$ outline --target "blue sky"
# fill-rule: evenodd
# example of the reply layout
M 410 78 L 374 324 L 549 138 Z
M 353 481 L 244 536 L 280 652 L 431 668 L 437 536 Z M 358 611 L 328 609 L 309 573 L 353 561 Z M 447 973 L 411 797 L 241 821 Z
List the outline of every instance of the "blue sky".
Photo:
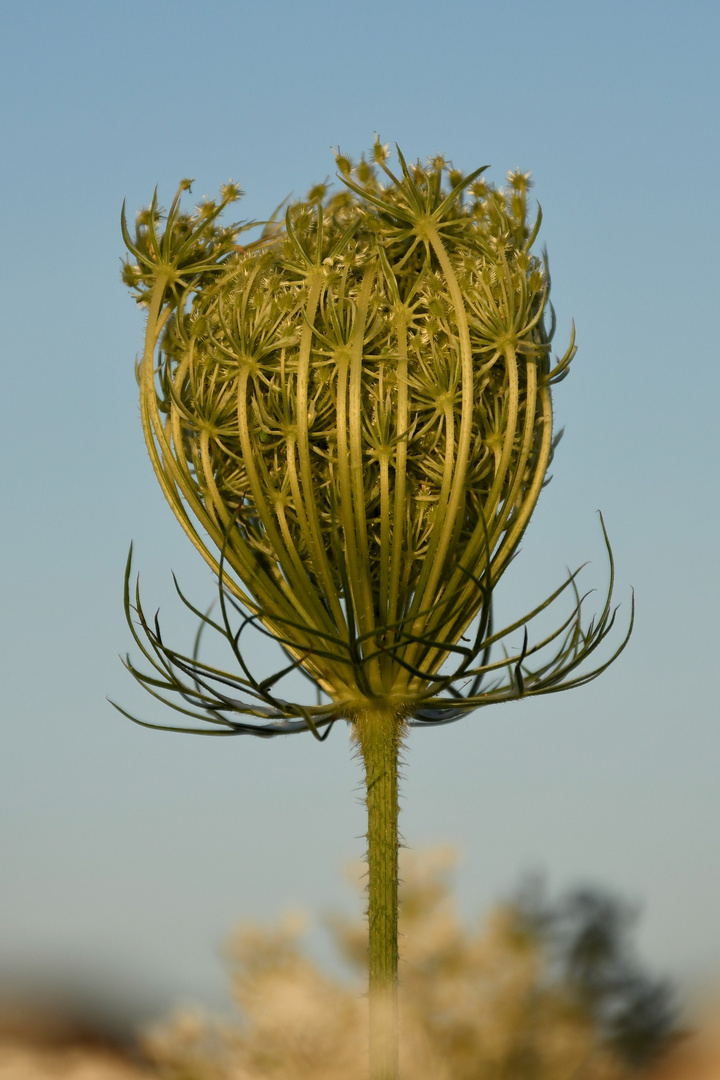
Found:
M 550 260 L 561 350 L 575 318 L 580 349 L 570 376 L 555 392 L 558 425 L 566 427 L 549 486 L 501 592 L 502 609 L 518 616 L 586 558 L 585 581 L 602 589 L 607 575 L 596 509 L 602 509 L 616 552 L 621 619 L 636 588 L 637 630 L 623 658 L 601 680 L 575 693 L 485 710 L 449 728 L 412 734 L 407 751 L 402 828 L 410 847 L 450 841 L 463 853 L 456 885 L 462 911 L 470 917 L 513 889 L 524 870 L 544 870 L 554 890 L 579 881 L 606 885 L 642 905 L 641 950 L 655 967 L 689 980 L 720 971 L 720 745 L 715 670 L 718 647 L 718 342 L 719 8 L 711 2 L 461 2 L 233 0 L 96 3 L 5 2 L 0 19 L 0 206 L 3 448 L 0 481 L 3 537 L 0 764 L 0 970 L 117 986 L 161 1006 L 175 1000 L 220 1001 L 225 978 L 216 952 L 234 922 L 303 907 L 317 913 L 353 902 L 342 882 L 342 866 L 362 853 L 361 775 L 342 729 L 320 747 L 312 740 L 200 740 L 141 731 L 110 709 L 106 694 L 156 721 L 162 710 L 140 696 L 117 657 L 131 646 L 120 603 L 124 561 L 132 538 L 148 607 L 162 607 L 165 625 L 188 631 L 172 599 L 171 568 L 200 604 L 212 597 L 212 580 L 162 500 L 142 441 L 133 371 L 143 318 L 119 282 L 119 208 L 145 205 L 156 183 L 166 205 L 182 176 L 195 177 L 194 196 L 211 195 L 231 176 L 247 191 L 240 213 L 257 218 L 334 172 L 332 146 L 356 156 L 378 134 L 413 158 L 443 151 L 464 171 L 487 163 L 496 183 L 512 168 L 532 169 Z

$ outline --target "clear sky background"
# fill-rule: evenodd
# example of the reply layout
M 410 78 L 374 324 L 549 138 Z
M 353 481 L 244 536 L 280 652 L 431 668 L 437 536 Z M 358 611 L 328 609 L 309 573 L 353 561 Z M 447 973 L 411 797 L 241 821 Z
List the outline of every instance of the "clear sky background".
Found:
M 720 722 L 718 714 L 718 326 L 719 8 L 715 2 L 511 0 L 501 3 L 412 0 L 335 0 L 52 2 L 5 0 L 0 15 L 0 190 L 2 645 L 0 752 L 0 971 L 4 980 L 46 978 L 124 993 L 139 1007 L 221 1000 L 225 979 L 217 951 L 233 923 L 244 918 L 274 919 L 289 906 L 321 913 L 354 902 L 342 880 L 343 865 L 363 852 L 360 771 L 343 727 L 320 747 L 312 738 L 205 740 L 143 731 L 111 709 L 106 694 L 150 720 L 171 719 L 136 687 L 117 659 L 131 644 L 122 611 L 122 573 L 132 538 L 147 604 L 184 643 L 187 628 L 172 597 L 171 569 L 199 605 L 212 599 L 213 580 L 163 502 L 142 441 L 133 369 L 144 319 L 120 282 L 120 206 L 142 207 L 157 183 L 166 206 L 181 177 L 194 176 L 197 199 L 233 176 L 247 192 L 240 213 L 257 218 L 335 172 L 331 145 L 357 156 L 378 134 L 413 158 L 443 151 L 464 171 L 488 163 L 495 183 L 511 168 L 532 169 L 551 263 L 560 352 L 575 318 L 580 352 L 555 397 L 558 422 L 567 430 L 520 556 L 503 581 L 500 604 L 509 615 L 520 615 L 586 558 L 585 582 L 602 590 L 607 572 L 596 509 L 602 509 L 616 553 L 621 623 L 627 618 L 631 585 L 637 594 L 637 630 L 624 656 L 601 680 L 580 691 L 481 711 L 454 726 L 412 733 L 406 754 L 402 830 L 410 847 L 450 841 L 462 852 L 456 891 L 467 918 L 512 890 L 525 870 L 543 870 L 553 891 L 581 881 L 603 885 L 642 905 L 641 953 L 654 968 L 691 981 L 720 971 Z

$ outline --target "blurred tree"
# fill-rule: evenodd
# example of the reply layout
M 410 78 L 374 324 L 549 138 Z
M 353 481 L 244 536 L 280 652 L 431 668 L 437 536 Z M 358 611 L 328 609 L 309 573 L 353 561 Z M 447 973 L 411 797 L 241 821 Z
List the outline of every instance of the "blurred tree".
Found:
M 554 903 L 547 903 L 541 883 L 535 881 L 520 891 L 515 901 L 517 913 L 541 940 L 556 983 L 567 988 L 568 994 L 579 1002 L 591 1018 L 600 1038 L 615 1049 L 629 1065 L 643 1066 L 665 1048 L 675 1029 L 676 1013 L 675 994 L 669 982 L 649 977 L 637 962 L 632 948 L 631 931 L 637 917 L 637 910 L 611 894 L 598 889 L 584 888 L 571 891 Z

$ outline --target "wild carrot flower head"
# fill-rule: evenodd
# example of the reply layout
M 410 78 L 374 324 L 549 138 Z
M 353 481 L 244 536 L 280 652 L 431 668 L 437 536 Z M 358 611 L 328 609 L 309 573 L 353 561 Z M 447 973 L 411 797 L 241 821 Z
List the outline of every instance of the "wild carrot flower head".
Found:
M 602 616 L 584 633 L 578 608 L 554 636 L 556 654 L 534 671 L 527 666 L 527 635 L 520 659 L 491 662 L 492 629 L 491 591 L 516 551 L 545 481 L 553 450 L 551 385 L 565 375 L 575 351 L 574 338 L 559 361 L 550 354 L 554 327 L 547 264 L 532 251 L 541 220 L 528 221 L 529 173 L 511 172 L 506 189 L 497 189 L 483 178 L 484 167 L 465 176 L 441 155 L 409 167 L 398 150 L 399 171 L 389 169 L 389 149 L 376 140 L 369 159 L 336 154 L 340 189 L 317 185 L 251 244 L 237 245 L 240 227 L 219 228 L 218 213 L 241 192 L 227 184 L 218 203 L 205 202 L 190 216 L 180 211 L 181 188 L 165 217 L 154 202 L 138 220 L 124 279 L 149 308 L 147 347 L 138 371 L 145 433 L 155 470 L 173 509 L 205 559 L 220 573 L 222 622 L 214 625 L 228 638 L 242 667 L 238 685 L 253 700 L 248 704 L 182 681 L 183 669 L 140 615 L 164 674 L 164 688 L 183 691 L 193 714 L 226 726 L 227 733 L 249 728 L 228 719 L 228 710 L 280 720 L 271 730 L 321 726 L 379 700 L 419 722 L 441 722 L 502 697 L 559 689 L 590 677 L 568 676 L 605 636 L 612 622 L 609 594 Z M 274 698 L 271 679 L 259 684 L 248 671 L 227 613 L 234 604 L 244 619 L 281 641 L 292 667 L 301 667 L 329 698 L 328 706 L 302 707 Z M 505 630 L 518 629 L 546 605 Z M 548 601 L 574 583 L 574 575 Z

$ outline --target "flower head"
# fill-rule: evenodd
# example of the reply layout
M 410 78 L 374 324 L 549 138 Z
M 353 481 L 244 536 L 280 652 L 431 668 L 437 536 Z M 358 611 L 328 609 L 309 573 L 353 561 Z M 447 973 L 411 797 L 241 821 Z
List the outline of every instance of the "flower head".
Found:
M 545 482 L 553 451 L 551 385 L 565 374 L 575 351 L 574 339 L 559 362 L 552 361 L 546 264 L 531 251 L 538 227 L 527 224 L 528 174 L 510 173 L 508 190 L 497 190 L 476 171 L 464 176 L 439 155 L 409 168 L 399 150 L 400 175 L 390 171 L 387 149 L 376 139 L 371 162 L 335 155 L 343 188 L 338 194 L 319 184 L 253 244 L 237 249 L 236 230 L 220 231 L 216 215 L 240 190 L 226 185 L 220 204 L 205 203 L 194 217 L 181 214 L 177 195 L 161 233 L 156 199 L 128 244 L 136 260 L 125 276 L 151 306 L 146 349 L 139 373 L 144 430 L 158 478 L 184 529 L 219 576 L 224 632 L 236 653 L 243 675 L 233 683 L 251 696 L 250 704 L 209 689 L 207 679 L 189 692 L 195 715 L 226 725 L 228 733 L 250 726 L 227 718 L 232 711 L 268 716 L 284 731 L 293 717 L 314 730 L 338 716 L 355 717 L 371 701 L 383 701 L 419 722 L 443 722 L 494 700 L 566 687 L 590 677 L 571 675 L 613 625 L 609 599 L 599 620 L 583 632 L 578 608 L 557 634 L 556 659 L 532 671 L 527 636 L 520 657 L 491 662 L 493 589 L 515 553 Z M 277 700 L 270 679 L 258 684 L 248 672 L 227 612 L 236 605 L 244 620 L 281 642 L 292 668 L 302 668 L 330 701 L 315 709 Z M 163 664 L 170 689 L 179 689 L 183 665 Z M 168 656 L 158 632 L 142 624 L 158 655 Z M 574 586 L 574 575 L 549 599 Z M 546 605 L 507 629 L 523 626 Z

